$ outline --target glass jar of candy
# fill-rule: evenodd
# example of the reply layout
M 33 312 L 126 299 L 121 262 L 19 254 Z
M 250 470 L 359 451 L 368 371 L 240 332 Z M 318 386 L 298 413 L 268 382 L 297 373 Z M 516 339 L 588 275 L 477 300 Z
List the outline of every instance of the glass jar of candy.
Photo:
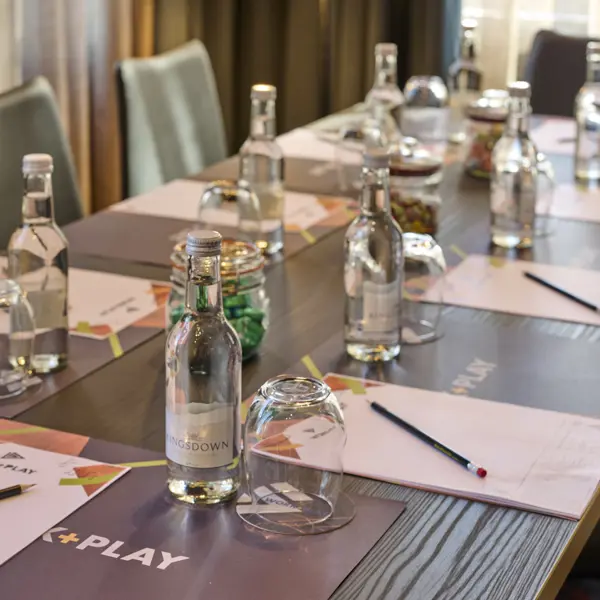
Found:
M 251 242 L 229 239 L 224 239 L 222 243 L 221 268 L 224 313 L 227 319 L 237 332 L 241 342 L 243 359 L 247 359 L 256 354 L 267 330 L 269 321 L 269 300 L 265 288 L 264 259 L 259 249 Z M 171 258 L 172 267 L 171 278 L 172 286 L 166 308 L 166 326 L 168 330 L 182 317 L 185 305 L 186 262 L 185 243 L 179 243 L 174 248 Z
M 414 149 L 409 146 L 400 152 L 391 153 L 390 162 L 390 204 L 392 214 L 403 232 L 422 233 L 435 235 L 438 227 L 438 216 L 441 205 L 441 198 L 438 192 L 438 185 L 441 179 L 442 160 L 423 150 Z
M 466 109 L 466 115 L 468 119 L 467 133 L 468 139 L 468 150 L 465 162 L 465 172 L 472 177 L 480 179 L 490 179 L 492 167 L 492 152 L 495 145 L 502 135 L 507 114 L 507 92 L 503 90 L 486 90 L 478 100 L 470 104 Z

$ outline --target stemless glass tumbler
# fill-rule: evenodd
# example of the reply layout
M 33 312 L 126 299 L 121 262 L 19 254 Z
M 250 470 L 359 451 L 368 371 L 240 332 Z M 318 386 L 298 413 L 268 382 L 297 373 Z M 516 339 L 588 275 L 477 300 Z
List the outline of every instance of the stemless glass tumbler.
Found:
M 325 383 L 317 379 L 283 375 L 267 381 L 257 393 L 248 411 L 244 429 L 244 463 L 247 485 L 246 493 L 238 504 L 238 513 L 249 525 L 274 533 L 297 535 L 321 533 L 341 527 L 354 517 L 354 504 L 342 491 L 343 471 L 343 453 L 346 437 L 342 412 L 336 397 Z
M 16 396 L 22 393 L 32 381 L 31 374 L 31 360 L 33 353 L 35 333 L 35 327 L 32 308 L 19 286 L 15 281 L 7 279 L 0 279 L 0 334 L 7 334 L 6 343 L 0 336 L 0 399 L 3 399 Z
M 240 235 L 255 243 L 261 235 L 262 225 L 261 211 L 258 196 L 248 188 L 242 187 L 233 181 L 221 180 L 212 182 L 205 190 L 200 200 L 198 208 L 198 223 L 207 227 L 222 226 L 238 229 Z
M 443 306 L 442 281 L 446 271 L 446 264 L 442 249 L 429 234 L 404 233 L 403 237 L 405 265 L 404 274 L 402 328 L 402 343 L 410 345 L 434 341 L 442 335 L 440 323 Z M 431 297 L 435 290 L 436 297 Z

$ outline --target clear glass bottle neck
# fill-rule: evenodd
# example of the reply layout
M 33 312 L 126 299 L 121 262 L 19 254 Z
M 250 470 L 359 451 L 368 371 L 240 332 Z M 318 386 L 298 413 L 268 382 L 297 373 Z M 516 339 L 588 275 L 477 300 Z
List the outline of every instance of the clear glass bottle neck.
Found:
M 389 54 L 376 54 L 375 77 L 374 85 L 376 86 L 391 85 L 397 85 L 397 57 Z
M 586 83 L 600 83 L 600 54 L 595 54 L 588 57 L 587 60 L 587 76 Z
M 252 99 L 251 104 L 250 132 L 249 135 L 250 139 L 265 140 L 274 140 L 276 136 L 276 121 L 275 100 L 269 100 L 265 101 L 256 99 Z
M 379 213 L 390 213 L 389 169 L 385 168 L 377 169 L 372 169 L 368 167 L 363 167 L 362 172 L 362 188 L 360 198 L 360 206 L 361 214 L 372 215 Z
M 220 270 L 220 256 L 212 256 L 210 257 L 188 257 L 187 272 L 187 279 L 185 299 L 186 309 L 191 312 L 196 314 L 205 313 L 217 314 L 223 312 L 222 301 L 222 294 Z
M 468 61 L 473 62 L 477 59 L 476 53 L 475 38 L 473 30 L 463 30 L 461 38 L 460 49 L 460 54 L 461 58 Z
M 22 213 L 23 223 L 28 224 L 41 224 L 53 222 L 54 218 L 53 196 L 52 189 L 52 177 L 50 172 L 45 173 L 33 174 L 24 174 L 24 189 L 22 207 Z
M 523 98 L 518 97 L 514 98 L 509 98 L 509 104 L 508 115 L 506 125 L 506 133 L 509 135 L 528 134 L 529 130 L 529 117 L 531 110 L 529 100 L 528 98 Z

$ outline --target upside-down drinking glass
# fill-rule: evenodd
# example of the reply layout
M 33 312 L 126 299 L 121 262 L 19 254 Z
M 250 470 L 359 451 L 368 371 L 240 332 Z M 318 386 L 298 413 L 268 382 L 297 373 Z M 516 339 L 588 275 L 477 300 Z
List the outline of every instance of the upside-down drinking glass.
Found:
M 253 526 L 266 531 L 283 534 L 302 535 L 321 533 L 341 527 L 354 517 L 354 505 L 342 490 L 343 474 L 343 453 L 346 437 L 342 411 L 336 397 L 324 382 L 311 378 L 282 375 L 266 382 L 256 394 L 249 409 L 244 427 L 244 464 L 247 481 L 247 491 L 238 502 L 237 510 L 243 520 Z
M 415 233 L 404 233 L 403 238 L 405 266 L 404 277 L 402 325 L 402 342 L 409 345 L 430 342 L 439 338 L 442 334 L 440 326 L 441 315 L 443 308 L 443 280 L 446 270 L 446 263 L 442 249 L 430 235 Z
M 7 279 L 0 279 L 0 400 L 20 395 L 33 382 L 31 362 L 33 352 L 35 333 L 35 327 L 32 308 L 19 286 L 15 281 Z
M 223 226 L 237 229 L 241 236 L 255 242 L 260 236 L 262 223 L 260 205 L 258 198 L 250 189 L 240 186 L 235 181 L 213 181 L 205 190 L 200 200 L 198 208 L 198 224 L 212 228 Z

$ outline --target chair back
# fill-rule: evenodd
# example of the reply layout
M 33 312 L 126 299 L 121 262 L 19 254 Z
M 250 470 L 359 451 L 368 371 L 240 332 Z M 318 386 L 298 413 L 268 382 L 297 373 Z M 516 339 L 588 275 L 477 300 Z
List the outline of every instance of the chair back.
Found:
M 0 94 L 0 250 L 6 249 L 11 234 L 20 225 L 23 188 L 21 164 L 23 156 L 30 153 L 46 153 L 52 155 L 54 164 L 53 183 L 55 218 L 58 225 L 65 225 L 83 216 L 83 212 L 71 150 L 62 124 L 55 96 L 49 82 L 44 77 L 37 77 L 21 86 Z
M 206 167 L 226 158 L 226 142 L 223 118 L 211 61 L 203 44 L 196 39 L 174 50 L 154 57 L 139 59 L 126 59 L 117 64 L 116 70 L 122 150 L 123 184 L 123 198 L 130 197 L 150 190 L 168 181 L 200 172 Z
M 525 68 L 525 80 L 531 84 L 532 91 L 531 100 L 532 109 L 534 113 L 572 117 L 574 113 L 574 103 L 576 95 L 586 79 L 586 47 L 591 38 L 574 37 L 560 34 L 547 30 L 539 30 L 535 37 Z

